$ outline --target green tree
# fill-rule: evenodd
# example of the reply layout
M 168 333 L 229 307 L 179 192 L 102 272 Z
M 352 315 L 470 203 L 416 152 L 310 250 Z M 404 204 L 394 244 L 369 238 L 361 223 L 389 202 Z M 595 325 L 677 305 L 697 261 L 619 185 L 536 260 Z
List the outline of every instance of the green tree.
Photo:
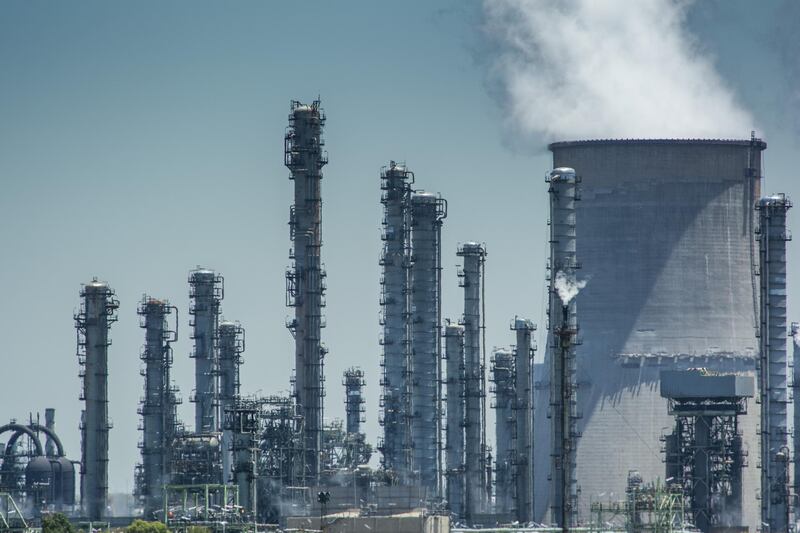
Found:
M 168 533 L 168 529 L 164 523 L 155 521 L 151 522 L 138 519 L 126 528 L 126 533 Z
M 64 514 L 58 513 L 43 515 L 42 522 L 42 533 L 75 533 L 75 528 Z

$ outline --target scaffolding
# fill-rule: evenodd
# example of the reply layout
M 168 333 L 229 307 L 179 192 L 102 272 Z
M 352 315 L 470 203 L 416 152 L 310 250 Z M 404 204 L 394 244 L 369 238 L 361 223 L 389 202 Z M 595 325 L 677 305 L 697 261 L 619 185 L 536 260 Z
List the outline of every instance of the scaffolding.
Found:
M 261 399 L 260 426 L 260 438 L 258 455 L 259 499 L 259 519 L 274 523 L 280 516 L 285 516 L 290 512 L 296 515 L 298 506 L 304 511 L 306 491 L 293 489 L 304 479 L 299 477 L 300 470 L 295 465 L 302 462 L 305 454 L 303 444 L 303 419 L 298 407 L 292 396 L 274 395 Z
M 787 341 L 786 242 L 791 239 L 786 223 L 787 210 L 793 205 L 783 193 L 774 196 L 763 198 L 757 204 L 759 223 L 756 232 L 759 244 L 760 314 L 760 338 L 759 385 L 761 405 L 761 459 L 761 516 L 766 532 L 785 532 L 789 525 L 789 481 L 788 418 Z
M 496 349 L 491 359 L 492 370 L 491 381 L 493 385 L 495 417 L 495 511 L 498 515 L 507 516 L 516 514 L 515 503 L 515 493 L 516 481 L 513 467 L 516 454 L 514 449 L 515 419 L 514 406 L 516 397 L 514 359 L 511 351 L 503 349 Z
M 198 268 L 189 273 L 190 296 L 191 304 L 189 313 L 192 317 L 189 324 L 193 328 L 191 339 L 195 342 L 191 356 L 195 361 L 195 391 L 191 399 L 195 404 L 195 432 L 199 434 L 219 431 L 221 422 L 218 401 L 218 368 L 217 335 L 221 301 L 224 297 L 224 278 L 213 270 Z
M 83 388 L 80 398 L 85 404 L 80 427 L 82 452 L 80 473 L 81 483 L 81 500 L 84 516 L 91 520 L 99 520 L 105 516 L 108 496 L 108 434 L 112 426 L 108 414 L 108 348 L 111 343 L 109 336 L 110 325 L 117 320 L 116 313 L 119 303 L 109 285 L 95 279 L 83 286 L 80 294 L 83 299 L 80 310 L 74 317 L 77 334 L 77 351 Z
M 261 415 L 263 408 L 263 401 L 253 398 L 241 398 L 237 396 L 231 405 L 226 406 L 224 410 L 224 418 L 223 429 L 231 434 L 232 469 L 233 477 L 232 481 L 237 487 L 240 502 L 247 512 L 257 515 L 257 490 L 259 447 L 259 443 L 261 432 Z
M 418 484 L 426 490 L 428 499 L 441 494 L 441 350 L 441 227 L 446 214 L 446 201 L 433 193 L 417 192 L 411 198 L 411 365 L 411 440 L 413 473 Z
M 294 264 L 286 272 L 286 290 L 287 306 L 294 307 L 296 316 L 286 323 L 295 340 L 295 385 L 294 396 L 304 420 L 303 435 L 304 461 L 298 465 L 299 473 L 307 485 L 316 484 L 320 471 L 319 458 L 322 444 L 324 383 L 323 367 L 326 350 L 321 341 L 321 329 L 325 326 L 322 311 L 324 306 L 325 274 L 321 260 L 322 234 L 322 207 L 321 192 L 322 168 L 327 162 L 327 155 L 323 151 L 324 141 L 322 135 L 325 119 L 320 100 L 315 100 L 310 106 L 292 100 L 288 128 L 285 137 L 285 164 L 291 173 L 290 179 L 294 181 L 294 203 L 290 210 L 290 238 L 292 242 L 290 257 Z
M 474 515 L 487 512 L 490 479 L 486 474 L 488 467 L 486 433 L 485 376 L 486 368 L 485 353 L 484 272 L 486 253 L 485 247 L 480 243 L 469 242 L 458 248 L 457 255 L 463 258 L 463 268 L 458 274 L 460 279 L 459 284 L 464 290 L 464 313 L 460 322 L 464 327 L 465 405 L 465 508 L 464 517 L 470 523 Z
M 664 485 L 660 483 L 644 484 L 638 471 L 629 471 L 625 500 L 612 502 L 593 502 L 590 506 L 591 517 L 588 533 L 605 533 L 611 531 L 623 531 L 627 533 L 677 533 L 685 531 L 685 508 L 683 495 L 679 488 Z
M 223 321 L 219 324 L 218 335 L 219 379 L 219 390 L 218 399 L 220 411 L 224 420 L 225 412 L 233 409 L 236 402 L 240 395 L 240 367 L 243 362 L 242 354 L 245 349 L 245 329 L 237 322 Z M 223 423 L 221 444 L 222 448 L 222 474 L 224 483 L 231 483 L 234 477 L 234 468 L 233 435 L 230 429 L 225 429 Z
M 409 325 L 410 311 L 410 234 L 411 228 L 410 213 L 411 187 L 414 182 L 414 174 L 404 165 L 391 161 L 388 167 L 381 170 L 381 202 L 384 206 L 383 229 L 381 235 L 383 247 L 379 263 L 382 268 L 381 285 L 381 309 L 380 324 L 383 330 L 380 342 L 383 348 L 382 369 L 381 424 L 383 428 L 383 437 L 379 446 L 382 456 L 382 467 L 398 481 L 407 482 L 411 460 L 410 439 L 410 385 L 409 381 L 410 333 Z
M 511 328 L 516 334 L 516 343 L 514 355 L 515 399 L 513 406 L 515 429 L 513 476 L 515 484 L 515 502 L 516 518 L 519 523 L 526 524 L 533 520 L 534 499 L 533 460 L 534 444 L 532 430 L 534 421 L 533 398 L 533 377 L 532 372 L 535 349 L 532 334 L 537 328 L 531 321 L 515 317 L 511 324 Z
M 166 301 L 144 296 L 137 311 L 140 317 L 140 327 L 145 328 L 145 344 L 140 357 L 144 365 L 139 373 L 145 378 L 144 389 L 145 395 L 141 400 L 138 412 L 142 419 L 141 429 L 143 433 L 142 439 L 139 445 L 142 457 L 141 470 L 137 485 L 137 495 L 140 499 L 146 516 L 150 516 L 163 503 L 162 487 L 169 482 L 171 470 L 168 451 L 176 434 L 179 430 L 177 419 L 177 390 L 172 384 L 170 375 L 173 359 L 171 343 L 176 342 L 178 337 L 178 310 Z M 175 315 L 174 327 L 170 328 L 166 318 L 174 311 Z
M 579 285 L 576 279 L 576 272 L 579 267 L 576 257 L 576 222 L 575 201 L 579 199 L 577 188 L 578 180 L 573 169 L 559 168 L 548 173 L 545 182 L 549 183 L 550 209 L 550 262 L 549 266 L 550 300 L 548 312 L 549 327 L 550 389 L 551 444 L 552 516 L 558 526 L 565 528 L 572 528 L 577 522 L 578 496 L 576 474 L 576 456 L 578 436 L 577 415 L 576 347 L 578 329 L 575 297 Z
M 445 328 L 445 346 L 446 420 L 445 435 L 446 459 L 445 474 L 447 483 L 446 500 L 451 513 L 458 518 L 463 517 L 465 488 L 464 477 L 464 425 L 465 375 L 464 352 L 464 328 L 460 325 L 448 323 Z

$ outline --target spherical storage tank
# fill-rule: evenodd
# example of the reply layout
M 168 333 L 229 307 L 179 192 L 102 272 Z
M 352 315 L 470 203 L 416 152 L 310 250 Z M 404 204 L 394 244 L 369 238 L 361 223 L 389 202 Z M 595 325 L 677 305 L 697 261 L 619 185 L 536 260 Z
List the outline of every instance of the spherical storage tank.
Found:
M 758 286 L 754 266 L 758 259 L 754 238 L 754 205 L 760 194 L 761 154 L 767 145 L 759 140 L 604 140 L 551 143 L 554 167 L 574 167 L 579 179 L 580 200 L 576 204 L 578 278 L 589 282 L 576 299 L 581 345 L 577 346 L 578 428 L 576 480 L 579 496 L 579 517 L 587 519 L 590 502 L 624 499 L 628 470 L 639 470 L 645 482 L 665 479 L 661 437 L 672 425 L 665 400 L 659 394 L 659 371 L 703 366 L 714 370 L 754 372 L 758 348 L 757 333 Z M 548 392 L 546 385 L 536 388 L 536 517 L 546 520 L 549 511 L 550 421 L 547 416 Z M 740 421 L 744 447 L 751 459 L 744 472 L 744 521 L 755 531 L 759 506 L 756 497 L 759 475 L 754 458 L 758 457 L 757 406 L 753 401 Z

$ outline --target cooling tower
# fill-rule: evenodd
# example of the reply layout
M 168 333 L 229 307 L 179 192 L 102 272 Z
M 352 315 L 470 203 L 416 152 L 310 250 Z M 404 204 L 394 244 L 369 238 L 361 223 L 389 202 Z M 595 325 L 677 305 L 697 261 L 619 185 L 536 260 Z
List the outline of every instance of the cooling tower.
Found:
M 671 424 L 666 401 L 659 396 L 659 371 L 697 367 L 753 372 L 759 344 L 757 338 L 758 283 L 754 267 L 758 259 L 754 236 L 754 207 L 760 188 L 762 141 L 662 140 L 603 140 L 553 143 L 553 166 L 575 168 L 581 201 L 576 203 L 578 242 L 579 278 L 589 282 L 577 297 L 579 338 L 582 342 L 577 348 L 577 377 L 578 425 L 577 456 L 578 520 L 586 521 L 591 501 L 624 500 L 627 471 L 637 469 L 646 482 L 665 478 L 661 438 Z M 548 406 L 549 384 L 547 377 L 536 387 L 536 517 L 546 519 L 552 487 L 548 478 L 550 454 Z M 744 472 L 744 520 L 755 531 L 759 507 L 756 497 L 759 488 L 757 418 L 758 409 L 754 406 L 741 421 L 744 446 L 751 458 Z

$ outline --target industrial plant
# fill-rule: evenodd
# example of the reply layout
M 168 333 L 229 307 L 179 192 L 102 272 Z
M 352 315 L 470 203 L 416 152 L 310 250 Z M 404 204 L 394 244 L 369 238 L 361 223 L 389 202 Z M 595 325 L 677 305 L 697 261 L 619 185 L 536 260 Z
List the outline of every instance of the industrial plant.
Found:
M 554 164 L 537 178 L 542 195 L 549 196 L 548 239 L 549 253 L 546 275 L 525 264 L 513 265 L 547 284 L 546 302 L 532 302 L 528 309 L 546 308 L 546 323 L 535 324 L 522 309 L 507 309 L 506 345 L 487 348 L 486 293 L 490 245 L 465 234 L 456 250 L 443 249 L 442 232 L 457 233 L 444 195 L 428 191 L 406 164 L 390 160 L 374 180 L 383 212 L 380 235 L 380 316 L 374 327 L 381 373 L 373 376 L 348 361 L 343 376 L 326 376 L 323 187 L 325 113 L 318 99 L 308 104 L 291 102 L 283 156 L 293 188 L 289 218 L 290 262 L 285 281 L 286 327 L 294 343 L 294 374 L 285 376 L 289 394 L 242 391 L 240 375 L 248 357 L 245 326 L 258 326 L 225 317 L 225 277 L 214 269 L 199 266 L 188 273 L 189 309 L 180 309 L 162 295 L 144 295 L 139 303 L 117 301 L 112 285 L 89 274 L 81 287 L 74 322 L 83 411 L 79 428 L 58 427 L 58 433 L 80 431 L 80 450 L 65 450 L 56 431 L 56 409 L 0 426 L 4 449 L 0 465 L 0 531 L 33 528 L 48 513 L 61 512 L 77 523 L 126 525 L 136 518 L 165 523 L 170 530 L 201 526 L 216 531 L 443 532 L 472 530 L 495 531 L 772 533 L 792 531 L 800 515 L 800 334 L 787 309 L 787 213 L 792 204 L 784 194 L 763 195 L 762 161 L 766 143 L 759 139 L 572 140 L 550 144 Z M 116 517 L 109 508 L 109 412 L 108 361 L 117 313 L 122 308 L 137 309 L 141 328 L 140 462 L 134 468 L 136 512 Z M 443 309 L 443 272 L 450 260 L 458 261 L 460 306 Z M 340 385 L 345 393 L 344 420 L 326 416 L 326 388 Z M 365 403 L 379 404 L 381 435 L 372 443 L 364 431 Z M 194 382 L 177 384 L 172 371 L 175 356 L 193 360 Z M 183 396 L 194 404 L 194 420 L 182 421 L 177 411 Z M 181 334 L 192 340 L 192 353 L 176 354 L 171 348 Z M 380 398 L 366 395 L 367 381 L 380 385 Z

